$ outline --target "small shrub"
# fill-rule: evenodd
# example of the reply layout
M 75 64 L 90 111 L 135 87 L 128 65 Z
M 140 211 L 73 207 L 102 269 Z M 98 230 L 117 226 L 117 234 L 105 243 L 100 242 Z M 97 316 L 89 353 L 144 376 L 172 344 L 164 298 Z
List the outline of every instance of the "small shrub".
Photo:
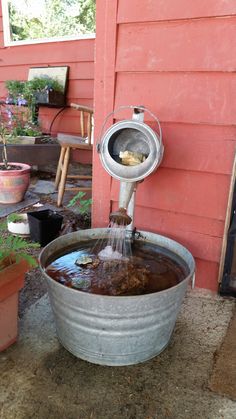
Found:
M 91 198 L 87 199 L 83 199 L 84 196 L 86 195 L 85 192 L 79 191 L 70 201 L 67 207 L 72 207 L 76 205 L 78 205 L 80 215 L 87 215 L 89 214 L 91 209 L 92 200 Z
M 28 253 L 27 254 L 27 250 L 39 248 L 41 246 L 37 243 L 27 242 L 24 238 L 17 236 L 10 235 L 4 236 L 3 232 L 7 227 L 7 222 L 5 222 L 0 224 L 0 271 L 5 267 L 3 263 L 5 259 L 9 260 L 10 264 L 16 262 L 23 260 L 27 261 L 30 266 L 33 267 L 37 266 L 37 262 L 35 258 Z

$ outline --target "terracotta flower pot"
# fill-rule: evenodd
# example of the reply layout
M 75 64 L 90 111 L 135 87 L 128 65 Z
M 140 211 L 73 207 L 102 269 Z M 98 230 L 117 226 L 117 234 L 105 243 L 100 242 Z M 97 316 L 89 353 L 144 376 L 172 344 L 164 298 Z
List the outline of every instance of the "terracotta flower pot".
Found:
M 23 201 L 25 193 L 28 188 L 30 180 L 30 166 L 26 164 L 20 163 L 9 163 L 10 166 L 15 166 L 20 167 L 20 169 L 4 170 L 0 170 L 0 204 L 13 204 Z
M 25 274 L 29 268 L 28 264 L 24 259 L 18 263 L 12 264 L 0 271 L 0 352 L 5 349 L 17 340 L 18 324 L 18 296 L 19 290 L 23 287 L 24 283 Z

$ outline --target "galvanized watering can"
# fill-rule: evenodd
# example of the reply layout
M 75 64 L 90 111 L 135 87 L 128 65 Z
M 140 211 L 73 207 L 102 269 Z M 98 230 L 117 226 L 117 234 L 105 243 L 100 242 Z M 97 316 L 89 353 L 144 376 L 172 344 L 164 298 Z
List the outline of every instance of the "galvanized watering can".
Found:
M 97 149 L 100 154 L 101 162 L 105 170 L 114 178 L 120 181 L 119 206 L 119 210 L 110 214 L 110 221 L 119 224 L 124 224 L 128 225 L 127 229 L 132 230 L 134 221 L 135 193 L 139 182 L 155 171 L 160 164 L 163 156 L 164 149 L 162 141 L 162 133 L 159 121 L 155 115 L 143 106 L 122 106 L 109 114 L 106 118 L 102 127 L 100 141 Z M 132 119 L 123 120 L 114 124 L 103 134 L 106 125 L 109 118 L 120 111 L 129 109 L 133 111 Z M 155 132 L 151 127 L 144 123 L 144 112 L 146 112 L 154 119 L 158 132 Z M 124 164 L 121 157 L 127 155 L 136 160 L 135 164 Z
M 121 106 L 109 114 L 105 120 L 101 131 L 100 142 L 97 148 L 100 154 L 101 162 L 106 171 L 113 177 L 120 181 L 131 182 L 136 182 L 142 180 L 156 170 L 160 164 L 163 156 L 164 149 L 162 141 L 162 133 L 160 123 L 156 116 L 146 108 L 142 106 Z M 134 153 L 138 153 L 145 156 L 145 160 L 140 164 L 132 166 L 126 166 L 120 163 L 119 158 L 120 153 L 127 151 Z M 125 109 L 129 109 L 133 110 L 132 119 L 128 119 L 120 121 L 114 124 L 103 134 L 106 124 L 110 117 Z M 151 127 L 144 123 L 144 112 L 147 112 L 154 120 L 157 126 L 157 133 Z

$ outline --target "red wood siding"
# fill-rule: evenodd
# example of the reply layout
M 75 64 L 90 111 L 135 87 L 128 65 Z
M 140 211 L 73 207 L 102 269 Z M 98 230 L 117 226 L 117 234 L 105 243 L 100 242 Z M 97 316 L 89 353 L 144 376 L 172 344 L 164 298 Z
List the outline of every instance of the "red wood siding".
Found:
M 190 72 L 192 73 L 173 72 L 172 74 L 162 72 L 154 73 L 142 72 L 138 73 L 128 72 L 117 73 L 117 88 L 115 102 L 116 107 L 123 103 L 128 94 L 129 100 L 131 104 L 142 103 L 146 103 L 148 99 L 150 109 L 158 109 L 158 115 L 161 121 L 214 124 L 232 125 L 235 121 L 236 103 L 236 97 L 232 94 L 236 89 L 236 74 L 226 73 L 215 74 Z M 145 85 L 145 90 L 140 87 Z M 129 86 L 129 90 L 127 93 L 127 86 Z
M 235 15 L 235 0 L 206 0 L 208 1 L 202 0 L 195 1 L 190 4 L 189 0 L 147 0 L 145 6 L 140 7 L 140 0 L 124 0 L 120 0 L 117 21 L 118 23 L 133 22 L 146 22 L 164 20 L 173 20 L 190 18 L 211 17 L 218 17 L 228 15 Z
M 94 96 L 93 92 L 94 86 L 94 51 L 95 39 L 89 39 L 47 43 L 19 46 L 4 47 L 3 39 L 1 9 L 0 7 L 0 98 L 4 98 L 6 94 L 4 86 L 4 81 L 10 79 L 27 80 L 29 67 L 46 66 L 56 66 L 65 65 L 69 66 L 69 79 L 67 99 L 67 104 L 74 102 L 90 106 L 93 106 Z M 78 121 L 78 113 L 70 110 L 66 110 L 58 117 L 53 125 L 52 130 L 53 134 L 59 132 L 78 133 L 79 124 Z M 48 132 L 52 119 L 59 109 L 50 109 L 45 107 L 41 107 L 40 112 L 40 120 L 44 131 Z
M 96 137 L 98 142 L 101 127 L 104 117 L 117 106 L 127 104 L 143 104 L 159 117 L 162 126 L 165 149 L 164 158 L 160 168 L 138 187 L 135 223 L 137 228 L 159 232 L 175 239 L 186 246 L 193 254 L 197 263 L 196 282 L 197 286 L 217 291 L 217 278 L 230 179 L 236 143 L 236 129 L 235 125 L 236 105 L 235 93 L 236 87 L 235 69 L 236 65 L 236 0 L 214 0 L 191 2 L 187 0 L 151 0 L 142 3 L 142 8 L 139 0 L 118 0 L 113 4 L 108 0 L 97 0 L 97 21 L 95 93 L 95 111 Z M 119 185 L 105 173 L 95 151 L 94 156 L 94 187 L 93 226 L 107 226 L 109 210 L 117 207 Z
M 195 20 L 191 19 L 180 21 L 164 21 L 145 23 L 129 23 L 124 25 L 120 25 L 118 37 L 117 60 L 117 71 L 168 71 L 231 71 L 235 69 L 236 63 L 236 52 L 235 33 L 236 17 L 231 17 L 230 19 L 226 18 L 215 19 L 207 18 Z M 145 51 L 140 44 L 140 38 L 145 44 Z M 225 38 L 229 41 L 225 45 Z

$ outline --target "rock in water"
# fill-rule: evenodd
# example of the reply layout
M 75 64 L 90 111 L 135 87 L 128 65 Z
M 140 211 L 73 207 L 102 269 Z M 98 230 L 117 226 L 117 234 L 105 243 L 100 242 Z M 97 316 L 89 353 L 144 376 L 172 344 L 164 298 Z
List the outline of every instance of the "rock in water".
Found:
M 93 259 L 90 257 L 86 256 L 82 256 L 78 258 L 75 262 L 76 265 L 79 266 L 85 266 L 89 264 L 92 264 L 93 263 Z

